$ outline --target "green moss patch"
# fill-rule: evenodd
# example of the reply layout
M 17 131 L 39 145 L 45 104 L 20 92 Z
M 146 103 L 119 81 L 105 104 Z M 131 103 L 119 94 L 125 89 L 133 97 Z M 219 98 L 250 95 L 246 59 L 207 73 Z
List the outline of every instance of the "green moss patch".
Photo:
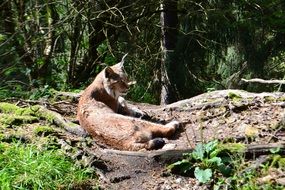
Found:
M 25 108 L 22 108 L 16 105 L 9 103 L 4 102 L 0 102 L 0 125 L 2 126 L 19 125 L 23 124 L 34 123 L 39 121 L 39 114 L 38 112 L 39 108 L 38 106 L 34 106 Z
M 13 113 L 17 112 L 17 110 L 21 109 L 21 108 L 13 104 L 9 103 L 1 102 L 0 105 L 0 112 L 3 113 Z
M 0 114 L 0 126 L 2 123 L 2 126 L 18 125 L 30 123 L 38 122 L 38 118 L 34 116 L 27 115 L 23 115 L 7 114 Z
M 46 136 L 55 132 L 53 128 L 49 126 L 39 126 L 35 128 L 34 131 L 35 134 L 41 136 L 41 135 Z
M 40 108 L 39 106 L 33 106 L 22 108 L 13 104 L 4 102 L 0 102 L 0 113 L 12 114 L 19 115 L 28 115 L 37 116 Z
M 232 92 L 230 92 L 229 91 L 228 96 L 232 101 L 240 101 L 242 98 L 240 95 Z

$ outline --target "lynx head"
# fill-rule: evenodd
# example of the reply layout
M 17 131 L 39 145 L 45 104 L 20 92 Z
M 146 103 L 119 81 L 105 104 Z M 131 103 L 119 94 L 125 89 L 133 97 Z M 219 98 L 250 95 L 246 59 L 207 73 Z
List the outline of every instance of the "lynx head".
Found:
M 124 95 L 126 94 L 129 88 L 129 83 L 126 72 L 124 70 L 123 63 L 124 65 L 124 60 L 127 54 L 125 55 L 124 55 L 121 61 L 117 64 L 110 67 L 108 67 L 103 70 L 104 74 L 104 87 L 108 94 L 113 97 L 117 99 L 119 96 Z

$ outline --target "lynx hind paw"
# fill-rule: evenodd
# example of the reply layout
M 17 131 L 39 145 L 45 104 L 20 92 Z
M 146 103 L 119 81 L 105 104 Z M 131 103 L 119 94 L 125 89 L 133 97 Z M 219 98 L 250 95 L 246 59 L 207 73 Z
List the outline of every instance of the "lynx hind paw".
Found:
M 179 128 L 180 124 L 178 121 L 174 120 L 175 121 L 172 121 L 169 123 L 164 126 L 167 127 L 177 129 Z
M 151 140 L 148 142 L 148 147 L 147 149 L 151 150 L 153 149 L 158 150 L 156 149 L 160 149 L 165 145 L 165 141 L 161 138 L 155 138 Z

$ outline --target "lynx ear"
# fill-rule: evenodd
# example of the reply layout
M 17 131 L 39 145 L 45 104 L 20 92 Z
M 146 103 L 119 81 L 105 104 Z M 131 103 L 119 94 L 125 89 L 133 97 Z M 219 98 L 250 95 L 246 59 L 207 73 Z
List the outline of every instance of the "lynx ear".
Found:
M 106 67 L 104 71 L 104 74 L 105 78 L 111 78 L 114 73 L 113 69 L 110 68 L 112 67 Z
M 127 52 L 122 58 L 121 62 L 119 62 L 120 69 L 121 68 L 123 68 L 124 64 L 123 66 L 125 58 L 128 54 Z

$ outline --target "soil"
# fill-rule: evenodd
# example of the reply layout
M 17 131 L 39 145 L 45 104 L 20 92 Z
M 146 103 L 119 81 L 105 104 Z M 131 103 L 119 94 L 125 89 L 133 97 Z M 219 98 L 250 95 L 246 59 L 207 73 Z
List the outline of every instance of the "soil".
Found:
M 56 142 L 65 150 L 68 155 L 82 165 L 95 167 L 99 177 L 99 186 L 103 189 L 155 189 L 159 190 L 178 189 L 209 189 L 208 185 L 201 185 L 195 178 L 182 176 L 173 174 L 167 171 L 166 166 L 169 164 L 181 159 L 183 153 L 191 151 L 195 147 L 197 143 L 210 141 L 214 139 L 218 139 L 224 142 L 240 142 L 249 147 L 266 145 L 271 144 L 280 144 L 284 149 L 285 139 L 285 132 L 284 127 L 285 119 L 284 115 L 285 99 L 285 93 L 264 93 L 258 94 L 237 90 L 225 90 L 211 92 L 165 106 L 159 106 L 144 104 L 138 104 L 130 103 L 144 111 L 150 116 L 152 121 L 164 123 L 174 120 L 181 122 L 181 128 L 173 138 L 168 140 L 166 147 L 160 150 L 147 151 L 145 150 L 135 152 L 115 150 L 102 144 L 97 144 L 95 139 L 93 139 L 87 135 L 83 136 L 72 134 L 61 128 L 56 128 L 56 133 L 52 134 L 57 138 Z M 59 113 L 69 120 L 75 120 L 76 102 L 61 101 L 47 108 Z M 86 182 L 83 189 L 87 189 L 89 183 L 91 187 L 92 182 Z M 75 186 L 74 189 L 81 189 Z

